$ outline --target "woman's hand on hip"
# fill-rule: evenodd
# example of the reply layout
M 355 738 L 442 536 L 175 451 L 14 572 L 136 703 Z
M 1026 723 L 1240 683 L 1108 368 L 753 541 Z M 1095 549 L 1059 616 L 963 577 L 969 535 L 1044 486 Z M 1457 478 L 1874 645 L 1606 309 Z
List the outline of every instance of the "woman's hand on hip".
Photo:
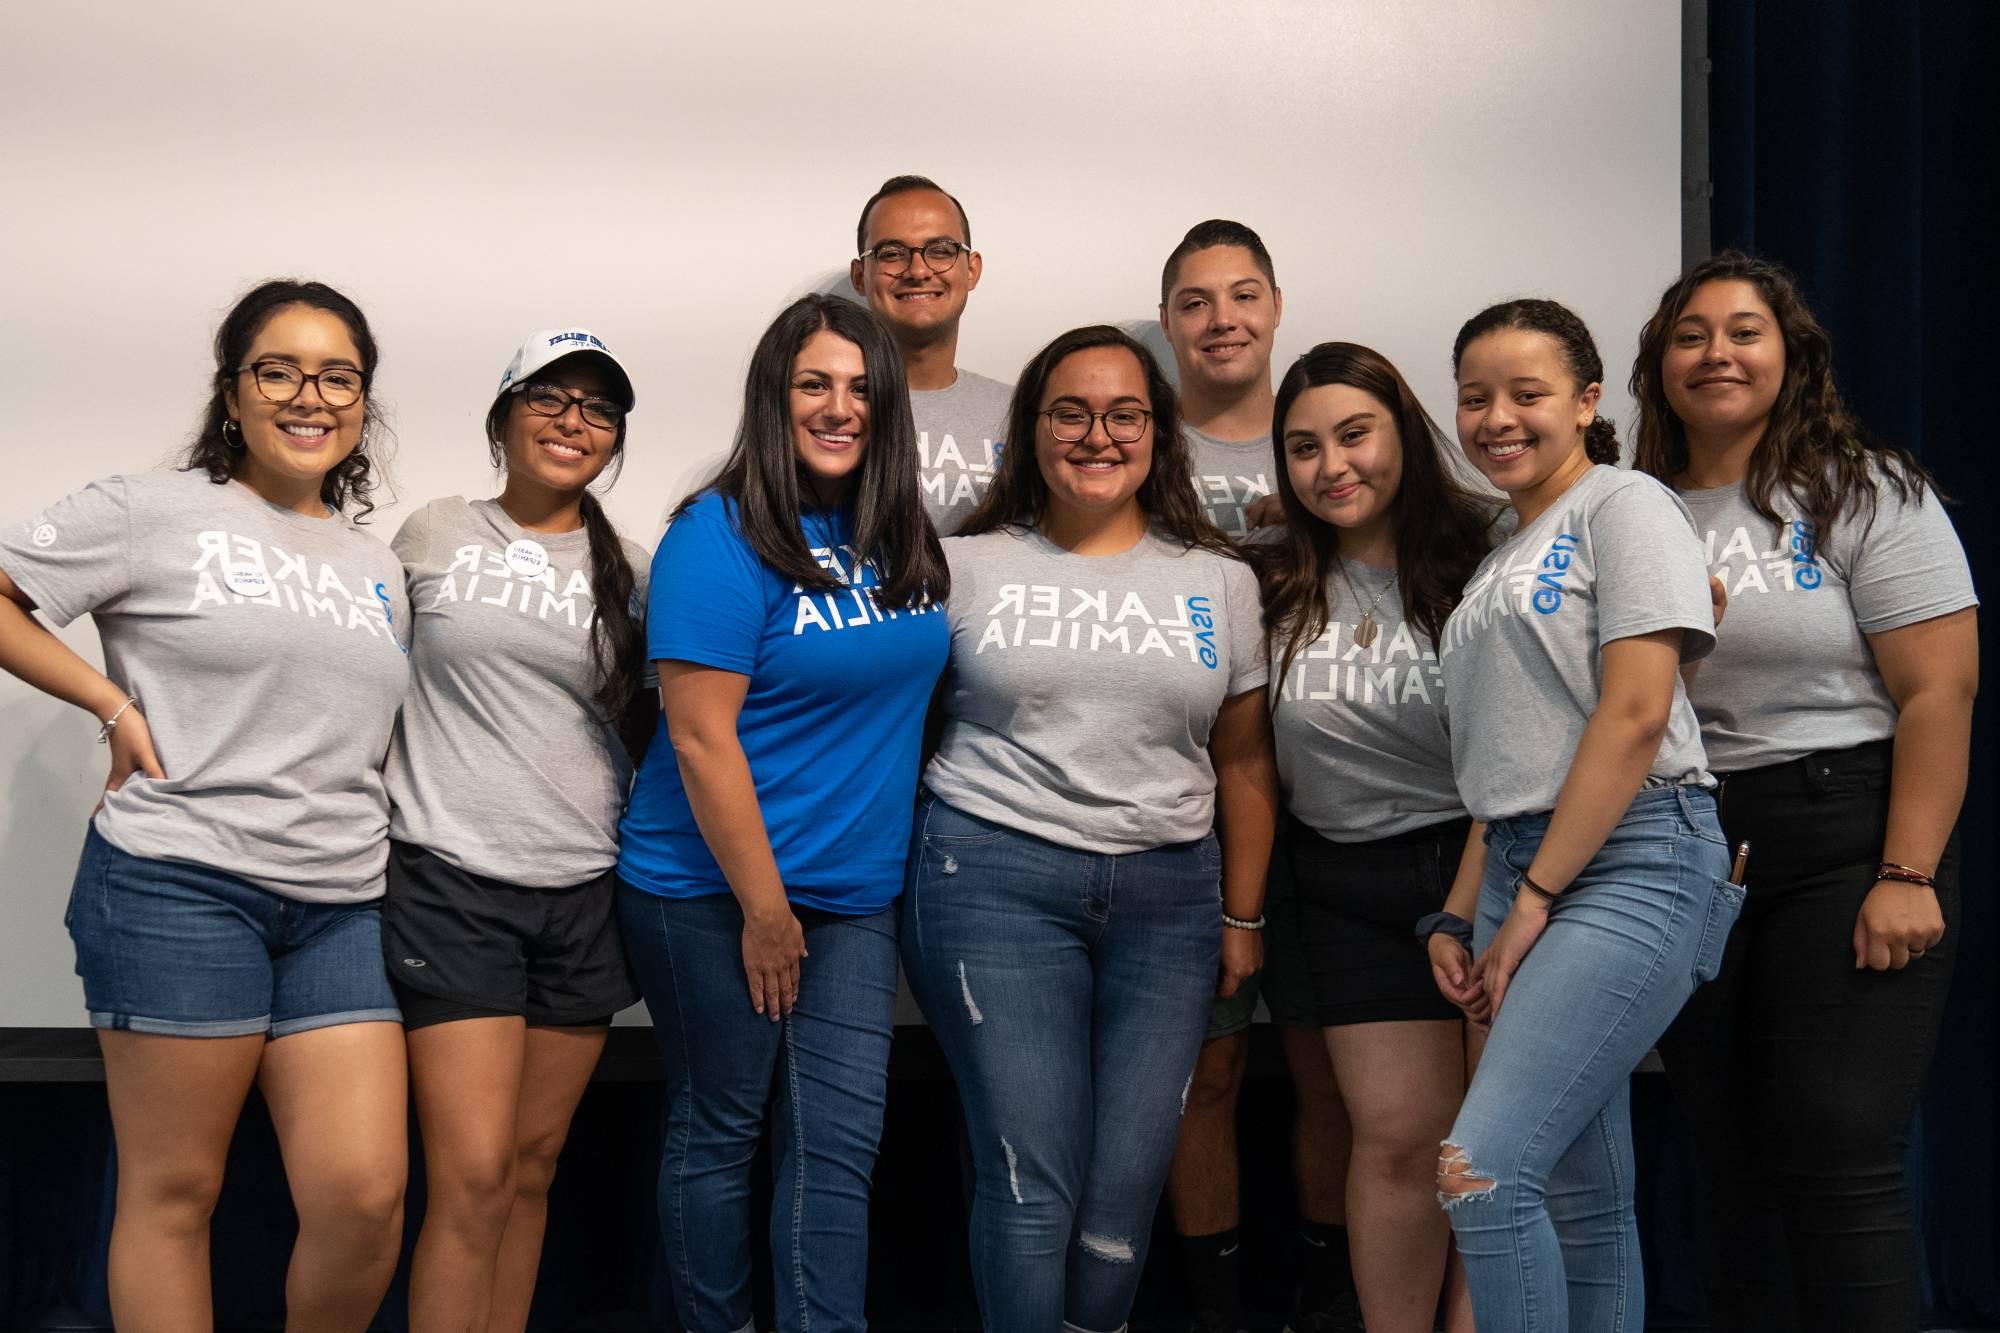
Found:
M 164 779 L 165 774 L 156 754 L 146 719 L 135 705 L 125 709 L 107 735 L 106 742 L 110 751 L 110 768 L 104 792 L 92 814 L 102 807 L 104 797 L 118 790 L 136 773 L 155 779 Z
M 802 926 L 787 903 L 768 913 L 746 914 L 742 940 L 742 952 L 752 1009 L 776 1022 L 790 1013 L 795 1005 L 800 987 L 801 961 L 806 955 Z

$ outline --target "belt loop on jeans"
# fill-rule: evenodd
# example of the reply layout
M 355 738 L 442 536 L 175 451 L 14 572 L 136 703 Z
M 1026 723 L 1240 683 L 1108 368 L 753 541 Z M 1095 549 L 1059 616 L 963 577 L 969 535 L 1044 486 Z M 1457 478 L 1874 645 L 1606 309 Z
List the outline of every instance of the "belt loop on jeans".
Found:
M 1690 828 L 1697 827 L 1697 812 L 1689 795 L 1690 784 L 1680 783 L 1675 785 L 1674 789 L 1679 807 L 1684 820 Z

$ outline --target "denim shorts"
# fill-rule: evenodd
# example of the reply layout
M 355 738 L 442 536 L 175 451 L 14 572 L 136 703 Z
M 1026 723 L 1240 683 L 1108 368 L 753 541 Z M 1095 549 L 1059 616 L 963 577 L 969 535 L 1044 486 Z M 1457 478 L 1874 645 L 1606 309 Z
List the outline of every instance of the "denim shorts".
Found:
M 92 828 L 86 837 L 65 922 L 74 942 L 92 1027 L 182 1037 L 285 1036 L 322 1027 L 401 1018 L 382 963 L 379 901 L 329 905 L 291 899 L 204 865 L 135 857 L 111 845 Z

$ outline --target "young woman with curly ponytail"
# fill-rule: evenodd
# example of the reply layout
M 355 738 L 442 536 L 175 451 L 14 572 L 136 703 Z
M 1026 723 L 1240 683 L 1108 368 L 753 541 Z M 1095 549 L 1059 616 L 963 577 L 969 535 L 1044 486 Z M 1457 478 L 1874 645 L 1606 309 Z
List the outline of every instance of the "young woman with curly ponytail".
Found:
M 1729 838 L 1751 843 L 1746 905 L 1718 978 L 1680 1017 L 1661 1049 L 1695 1139 L 1706 1289 L 1718 1329 L 1911 1331 L 1919 1315 L 1918 1261 L 1903 1167 L 1907 1128 L 1933 1052 L 1953 966 L 1959 889 L 1956 822 L 1964 795 L 1977 664 L 1976 597 L 1964 552 L 1926 473 L 1908 453 L 1870 439 L 1844 407 L 1831 375 L 1832 346 L 1787 272 L 1733 251 L 1695 265 L 1667 290 L 1643 334 L 1631 384 L 1642 411 L 1636 465 L 1675 487 L 1694 515 L 1711 570 L 1725 581 L 1731 607 L 1717 651 L 1689 687 L 1711 764 L 1722 777 L 1719 812 Z

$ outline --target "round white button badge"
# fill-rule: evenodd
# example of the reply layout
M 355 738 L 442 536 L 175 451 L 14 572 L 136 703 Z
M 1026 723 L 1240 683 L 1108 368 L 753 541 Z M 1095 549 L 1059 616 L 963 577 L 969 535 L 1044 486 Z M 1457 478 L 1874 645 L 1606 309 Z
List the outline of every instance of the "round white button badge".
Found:
M 513 573 L 531 578 L 540 574 L 549 566 L 548 554 L 541 544 L 530 539 L 522 538 L 511 543 L 505 553 L 505 563 Z
M 234 593 L 244 597 L 257 598 L 267 596 L 271 590 L 271 582 L 267 573 L 261 568 L 245 566 L 232 566 L 225 573 L 225 585 Z

